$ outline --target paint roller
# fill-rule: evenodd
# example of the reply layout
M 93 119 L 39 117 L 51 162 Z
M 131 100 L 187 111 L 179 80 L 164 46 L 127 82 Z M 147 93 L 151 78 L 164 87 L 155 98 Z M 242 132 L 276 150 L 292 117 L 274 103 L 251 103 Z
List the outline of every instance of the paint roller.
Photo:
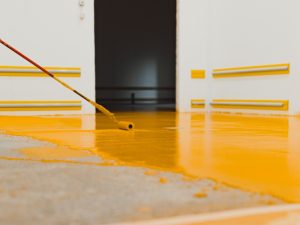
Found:
M 134 124 L 132 122 L 122 121 L 118 121 L 114 114 L 101 105 L 93 101 L 76 90 L 61 80 L 57 78 L 54 74 L 51 73 L 43 67 L 38 64 L 13 47 L 7 43 L 5 42 L 0 38 L 0 43 L 7 47 L 8 48 L 27 61 L 36 67 L 59 83 L 73 92 L 88 102 L 113 121 L 117 125 L 119 129 L 126 130 L 131 130 L 134 128 Z

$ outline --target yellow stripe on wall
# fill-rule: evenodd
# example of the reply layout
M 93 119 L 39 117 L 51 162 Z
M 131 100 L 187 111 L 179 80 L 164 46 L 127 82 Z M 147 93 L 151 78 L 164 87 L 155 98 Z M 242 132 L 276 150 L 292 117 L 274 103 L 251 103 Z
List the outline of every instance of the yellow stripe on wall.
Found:
M 12 77 L 10 76 L 25 77 L 49 77 L 41 71 L 35 67 L 31 66 L 0 66 L 0 76 L 7 76 Z M 48 71 L 54 74 L 55 76 L 60 77 L 80 77 L 81 75 L 81 69 L 77 67 L 45 67 Z
M 81 110 L 82 108 L 81 101 L 0 101 L 0 111 L 62 111 L 77 110 Z
M 192 100 L 191 101 L 191 107 L 194 108 L 205 108 L 205 100 L 201 99 L 194 99 Z
M 212 108 L 227 109 L 241 109 L 262 110 L 271 110 L 288 111 L 289 107 L 289 101 L 287 100 L 241 100 L 221 99 L 215 99 L 211 104 Z
M 196 79 L 204 79 L 206 76 L 206 71 L 204 70 L 191 70 L 191 78 Z
M 243 67 L 227 68 L 217 69 L 213 70 L 213 77 L 216 78 L 227 78 L 234 77 L 255 76 L 276 75 L 286 75 L 290 74 L 290 64 L 272 64 L 270 65 L 251 66 Z

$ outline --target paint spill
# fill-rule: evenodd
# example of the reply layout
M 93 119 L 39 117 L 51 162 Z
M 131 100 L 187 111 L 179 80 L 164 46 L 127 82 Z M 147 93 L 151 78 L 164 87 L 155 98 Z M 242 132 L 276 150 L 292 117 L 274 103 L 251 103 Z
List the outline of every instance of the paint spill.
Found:
M 170 181 L 168 179 L 164 178 L 160 178 L 159 180 L 160 184 L 166 184 Z
M 202 191 L 199 192 L 194 194 L 194 197 L 199 198 L 204 198 L 208 197 L 208 194 Z

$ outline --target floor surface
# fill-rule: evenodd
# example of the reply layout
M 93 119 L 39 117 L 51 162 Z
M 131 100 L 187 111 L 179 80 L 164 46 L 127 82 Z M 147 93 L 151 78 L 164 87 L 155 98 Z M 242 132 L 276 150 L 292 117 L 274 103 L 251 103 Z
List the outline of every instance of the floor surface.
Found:
M 300 153 L 298 149 L 300 122 L 300 118 L 250 116 L 215 114 L 178 114 L 170 112 L 144 113 L 117 113 L 118 119 L 136 122 L 136 129 L 131 132 L 117 130 L 103 115 L 91 116 L 0 117 L 1 142 L 0 147 L 0 200 L 4 203 L 0 205 L 0 222 L 12 222 L 17 225 L 22 221 L 39 223 L 43 220 L 43 224 L 82 224 L 123 222 L 209 212 L 247 207 L 283 204 L 287 202 L 298 202 L 300 198 L 299 185 L 300 177 L 297 157 Z

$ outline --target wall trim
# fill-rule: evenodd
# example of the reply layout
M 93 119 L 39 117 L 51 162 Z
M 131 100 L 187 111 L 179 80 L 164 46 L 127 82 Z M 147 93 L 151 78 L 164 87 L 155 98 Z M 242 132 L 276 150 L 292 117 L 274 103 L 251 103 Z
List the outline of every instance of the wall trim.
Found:
M 76 110 L 80 110 L 82 109 L 82 105 L 81 101 L 57 101 L 53 100 L 55 101 L 0 101 L 0 111 L 61 111 Z
M 46 74 L 37 68 L 32 66 L 0 66 L 0 76 L 4 76 L 15 77 L 13 76 L 20 77 L 49 77 Z M 60 77 L 80 77 L 81 75 L 81 69 L 77 67 L 45 67 L 48 71 L 54 74 L 55 76 Z
M 272 64 L 270 65 L 249 66 L 244 67 L 226 68 L 218 69 L 214 69 L 212 74 L 214 78 L 225 78 L 236 77 L 255 76 L 276 75 L 286 75 L 290 74 L 290 64 Z
M 192 99 L 191 102 L 191 108 L 205 108 L 205 100 L 203 99 Z
M 242 109 L 263 110 L 271 110 L 288 111 L 289 109 L 289 101 L 287 100 L 241 100 L 221 99 L 214 99 L 210 104 L 213 108 L 224 109 Z

